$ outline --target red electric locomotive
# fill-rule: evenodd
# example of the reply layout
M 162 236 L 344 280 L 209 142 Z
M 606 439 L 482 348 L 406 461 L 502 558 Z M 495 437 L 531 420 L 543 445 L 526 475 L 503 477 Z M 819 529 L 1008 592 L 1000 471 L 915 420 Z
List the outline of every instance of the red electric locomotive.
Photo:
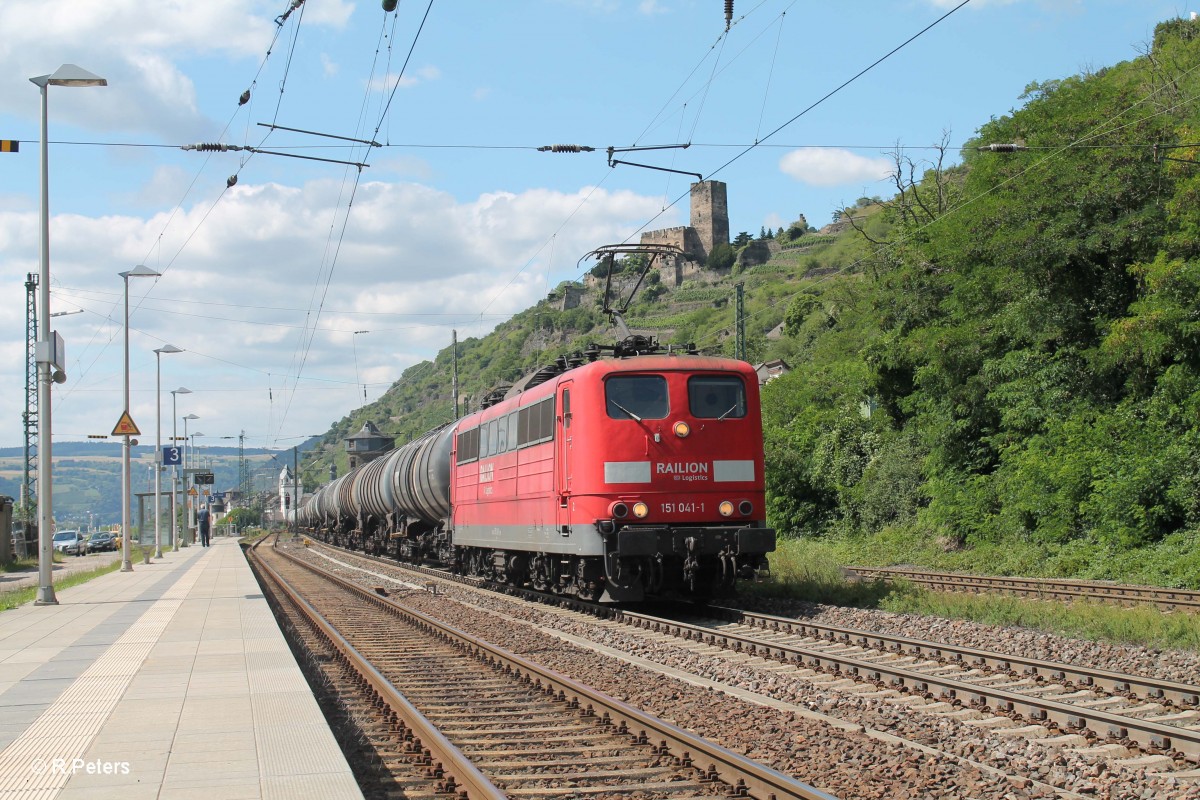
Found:
M 732 589 L 736 579 L 766 568 L 766 554 L 774 550 L 774 532 L 765 526 L 762 435 L 757 375 L 748 363 L 729 359 L 670 353 L 598 360 L 579 366 L 459 421 L 451 465 L 451 540 L 465 571 L 504 582 L 609 602 L 634 601 L 670 591 L 705 597 Z
M 737 580 L 767 569 L 767 554 L 775 549 L 775 533 L 765 525 L 762 429 L 757 374 L 746 362 L 666 349 L 625 329 L 626 337 L 603 357 L 599 346 L 536 372 L 494 403 L 325 485 L 298 512 L 299 522 L 317 538 L 407 560 L 435 562 L 499 582 L 606 602 L 623 602 L 676 593 L 702 598 L 730 592 Z M 603 308 L 624 329 L 620 316 L 629 306 L 612 310 L 608 303 L 613 261 L 618 254 L 647 256 L 633 292 L 659 256 L 683 257 L 679 248 L 667 245 L 610 245 L 589 254 L 609 261 Z

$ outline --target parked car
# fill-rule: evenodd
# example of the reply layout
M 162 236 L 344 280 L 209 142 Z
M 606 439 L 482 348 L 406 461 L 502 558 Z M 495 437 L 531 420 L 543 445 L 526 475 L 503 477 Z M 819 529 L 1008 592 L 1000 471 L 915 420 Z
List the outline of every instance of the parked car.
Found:
M 91 534 L 88 539 L 87 548 L 88 552 L 97 552 L 113 550 L 117 550 L 117 541 L 115 536 L 112 532 L 106 531 L 98 531 Z
M 77 530 L 56 531 L 52 541 L 54 549 L 64 554 L 72 554 L 80 557 L 88 552 L 88 541 L 86 536 Z

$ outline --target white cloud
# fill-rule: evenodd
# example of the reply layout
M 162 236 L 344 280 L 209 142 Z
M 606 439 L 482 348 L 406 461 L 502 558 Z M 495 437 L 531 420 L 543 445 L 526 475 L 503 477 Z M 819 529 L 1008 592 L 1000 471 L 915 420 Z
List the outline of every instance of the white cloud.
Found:
M 107 0 L 93 3 L 80 0 L 5 0 L 0 5 L 0 31 L 5 32 L 0 47 L 0 107 L 31 115 L 37 112 L 36 95 L 26 78 L 53 72 L 65 59 L 109 80 L 108 88 L 77 93 L 69 103 L 56 103 L 55 117 L 74 123 L 85 119 L 100 130 L 152 132 L 167 138 L 195 139 L 199 131 L 218 129 L 197 110 L 194 81 L 178 65 L 183 59 L 246 59 L 248 76 L 253 74 L 252 63 L 264 56 L 275 35 L 279 4 L 265 0 L 210 0 L 200 3 L 147 3 L 142 0 Z M 305 9 L 304 26 L 342 28 L 355 6 L 344 0 L 327 0 Z
M 342 238 L 345 205 L 339 181 L 321 180 L 299 185 L 239 183 L 213 207 L 208 200 L 146 218 L 125 214 L 98 218 L 61 214 L 52 217 L 54 310 L 82 307 L 87 312 L 55 320 L 67 342 L 69 382 L 55 389 L 54 431 L 67 439 L 110 430 L 120 411 L 122 324 L 121 265 L 144 262 L 164 273 L 162 278 L 130 281 L 132 414 L 145 433 L 154 418 L 154 348 L 169 342 L 188 352 L 162 360 L 163 387 L 188 386 L 187 410 L 203 417 L 202 431 L 215 436 L 246 429 L 257 435 L 275 434 L 291 392 L 287 377 L 304 365 L 302 387 L 287 412 L 284 435 L 318 433 L 361 402 L 361 381 L 368 380 L 373 400 L 409 366 L 448 345 L 452 326 L 462 338 L 484 335 L 505 315 L 530 306 L 562 279 L 576 277 L 576 259 L 598 243 L 618 241 L 659 209 L 659 199 L 605 190 L 492 192 L 462 202 L 445 192 L 415 183 L 362 182 Z M 8 297 L 24 298 L 24 272 L 37 270 L 37 212 L 0 210 L 0 260 L 11 266 L 0 288 Z M 23 352 L 22 302 L 0 311 L 0 352 Z M 21 392 L 0 394 L 0 417 L 20 420 Z M 0 380 L 13 387 L 24 384 L 19 355 L 0 368 Z M 572 224 L 547 248 L 548 235 L 570 216 Z M 350 342 L 354 330 L 372 330 Z M 552 273 L 546 271 L 551 252 L 555 253 Z
M 843 149 L 801 148 L 788 153 L 781 158 L 779 166 L 782 172 L 798 181 L 813 186 L 830 187 L 869 181 L 877 181 L 886 178 L 892 168 L 892 162 L 884 158 L 868 158 Z
M 275 20 L 281 5 L 267 0 L 209 0 L 205 2 L 146 2 L 139 0 L 78 1 L 6 0 L 0 4 L 0 29 L 5 33 L 0 49 L 0 107 L 36 114 L 36 102 L 30 102 L 29 77 L 54 71 L 65 59 L 109 80 L 106 89 L 79 92 L 70 103 L 55 103 L 54 116 L 73 122 L 85 120 L 102 130 L 143 133 L 149 130 L 168 138 L 194 139 L 199 131 L 214 128 L 197 110 L 195 87 L 178 63 L 187 59 L 245 59 L 251 77 L 253 60 L 262 59 L 276 34 Z M 324 0 L 305 9 L 304 25 L 316 30 L 323 26 L 342 29 L 355 7 L 345 0 Z

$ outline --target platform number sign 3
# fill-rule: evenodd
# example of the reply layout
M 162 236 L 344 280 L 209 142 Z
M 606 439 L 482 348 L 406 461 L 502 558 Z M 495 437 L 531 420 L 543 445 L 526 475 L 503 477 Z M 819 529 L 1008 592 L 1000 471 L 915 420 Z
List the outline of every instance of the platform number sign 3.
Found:
M 166 446 L 162 448 L 162 463 L 166 466 L 179 465 L 181 462 L 181 447 L 177 446 Z

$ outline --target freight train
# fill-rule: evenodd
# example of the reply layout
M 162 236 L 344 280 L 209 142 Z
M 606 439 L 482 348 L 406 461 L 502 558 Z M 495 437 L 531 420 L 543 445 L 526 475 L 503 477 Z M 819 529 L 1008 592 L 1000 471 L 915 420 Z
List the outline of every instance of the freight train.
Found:
M 628 602 L 671 595 L 704 599 L 733 593 L 736 581 L 766 572 L 776 535 L 765 523 L 762 428 L 757 374 L 746 362 L 663 349 L 636 335 L 602 353 L 599 347 L 536 372 L 478 411 L 416 439 L 322 486 L 298 511 L 299 527 L 320 540 L 410 562 L 434 563 L 500 583 L 601 602 Z

